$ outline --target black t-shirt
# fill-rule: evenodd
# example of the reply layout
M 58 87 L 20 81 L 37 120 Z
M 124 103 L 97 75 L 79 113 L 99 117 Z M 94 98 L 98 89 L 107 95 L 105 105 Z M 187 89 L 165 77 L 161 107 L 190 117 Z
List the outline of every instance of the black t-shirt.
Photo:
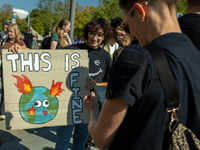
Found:
M 26 45 L 26 47 L 30 48 L 31 50 L 32 46 L 33 38 L 34 36 L 30 33 L 25 33 L 24 37 L 24 41 Z
M 114 140 L 109 149 L 112 150 L 158 150 L 165 149 L 169 139 L 168 134 L 169 134 L 168 130 L 170 119 L 170 114 L 165 111 L 165 97 L 163 91 L 155 65 L 147 49 L 136 44 L 124 48 L 115 64 L 113 66 L 110 71 L 109 77 L 109 81 L 107 86 L 108 90 L 108 99 L 113 99 L 117 97 L 128 103 L 129 105 L 126 116 L 121 124 Z M 175 33 L 171 33 L 160 36 L 152 41 L 163 48 L 168 59 L 174 74 L 180 99 L 180 108 L 177 113 L 180 123 L 184 124 L 194 132 L 199 139 L 200 137 L 200 73 L 199 69 L 200 63 L 200 54 L 191 41 L 185 34 Z
M 184 15 L 178 19 L 181 29 L 183 33 L 188 34 L 189 31 L 199 24 L 200 24 L 200 14 L 188 14 Z M 193 37 L 191 39 L 196 47 L 200 50 L 200 32 L 198 33 Z
M 107 81 L 108 73 L 110 68 L 112 64 L 112 61 L 109 53 L 103 49 L 102 48 L 94 49 L 88 46 L 84 43 L 80 43 L 82 44 L 76 44 L 68 46 L 67 46 L 61 49 L 83 49 L 88 50 L 89 64 L 89 76 L 90 76 L 94 79 L 95 79 L 97 83 L 99 83 Z

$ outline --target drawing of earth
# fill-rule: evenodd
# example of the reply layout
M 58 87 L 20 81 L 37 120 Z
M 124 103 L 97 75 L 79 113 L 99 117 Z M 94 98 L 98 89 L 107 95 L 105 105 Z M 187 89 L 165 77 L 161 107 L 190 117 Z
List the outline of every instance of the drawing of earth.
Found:
M 41 124 L 46 123 L 53 119 L 56 115 L 58 110 L 58 101 L 56 97 L 52 97 L 50 93 L 50 90 L 44 87 L 33 87 L 30 93 L 26 94 L 22 94 L 21 98 L 20 99 L 19 105 L 21 117 L 27 122 L 33 124 Z

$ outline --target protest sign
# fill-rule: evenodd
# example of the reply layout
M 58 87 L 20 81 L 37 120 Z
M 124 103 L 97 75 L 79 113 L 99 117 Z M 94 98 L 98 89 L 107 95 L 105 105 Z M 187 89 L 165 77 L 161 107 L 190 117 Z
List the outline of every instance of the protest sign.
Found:
M 19 53 L 15 53 L 7 52 L 7 50 L 3 50 L 2 58 L 3 60 L 3 82 L 6 117 L 6 129 L 14 130 L 15 129 L 24 129 L 45 127 L 52 126 L 58 126 L 75 124 L 88 123 L 89 121 L 89 115 L 83 106 L 83 100 L 84 96 L 89 94 L 89 91 L 85 90 L 86 80 L 89 74 L 88 63 L 88 55 L 87 50 L 19 50 Z

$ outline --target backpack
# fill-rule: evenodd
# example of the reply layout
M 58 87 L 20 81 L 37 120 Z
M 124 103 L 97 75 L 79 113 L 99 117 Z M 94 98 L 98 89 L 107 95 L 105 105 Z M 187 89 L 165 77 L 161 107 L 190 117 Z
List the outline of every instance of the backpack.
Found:
M 51 40 L 50 42 L 51 37 L 46 37 L 42 42 L 42 47 L 40 48 L 45 49 L 50 49 Z
M 51 39 L 50 41 L 51 37 L 47 37 L 43 39 L 45 40 L 42 41 L 42 47 L 40 48 L 45 49 L 50 49 Z M 60 43 L 60 39 L 59 39 L 56 49 L 57 49 Z

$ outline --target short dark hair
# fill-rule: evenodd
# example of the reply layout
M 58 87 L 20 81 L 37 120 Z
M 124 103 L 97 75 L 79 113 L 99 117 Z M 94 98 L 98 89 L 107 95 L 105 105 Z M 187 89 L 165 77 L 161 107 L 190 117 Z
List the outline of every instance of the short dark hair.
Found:
M 160 11 L 159 7 L 160 8 L 161 8 L 160 5 L 161 2 L 163 2 L 167 4 L 169 8 L 170 7 L 173 5 L 176 5 L 177 4 L 177 0 L 147 0 L 145 1 L 149 3 L 147 4 L 153 6 L 156 10 Z M 119 4 L 120 8 L 126 10 L 126 12 L 129 12 L 132 8 L 136 2 L 143 2 L 140 0 L 119 0 Z M 132 11 L 131 16 L 133 16 L 134 12 L 135 11 Z
M 28 26 L 24 28 L 26 29 L 25 30 L 28 32 L 30 32 L 30 30 L 31 30 L 29 26 Z
M 198 0 L 187 0 L 188 5 L 193 6 L 195 6 L 200 5 L 200 1 Z
M 112 19 L 110 24 L 114 29 L 119 26 L 120 26 L 123 21 L 123 19 L 118 17 L 117 17 L 113 19 Z
M 93 19 L 85 25 L 85 26 L 83 30 L 84 34 L 83 32 L 83 38 L 84 36 L 85 40 L 88 40 L 88 33 L 91 31 L 95 31 L 95 32 L 102 28 L 104 32 L 104 40 L 102 42 L 103 45 L 106 45 L 108 42 L 108 40 L 111 36 L 111 27 L 110 25 L 105 19 L 101 18 L 95 18 Z

